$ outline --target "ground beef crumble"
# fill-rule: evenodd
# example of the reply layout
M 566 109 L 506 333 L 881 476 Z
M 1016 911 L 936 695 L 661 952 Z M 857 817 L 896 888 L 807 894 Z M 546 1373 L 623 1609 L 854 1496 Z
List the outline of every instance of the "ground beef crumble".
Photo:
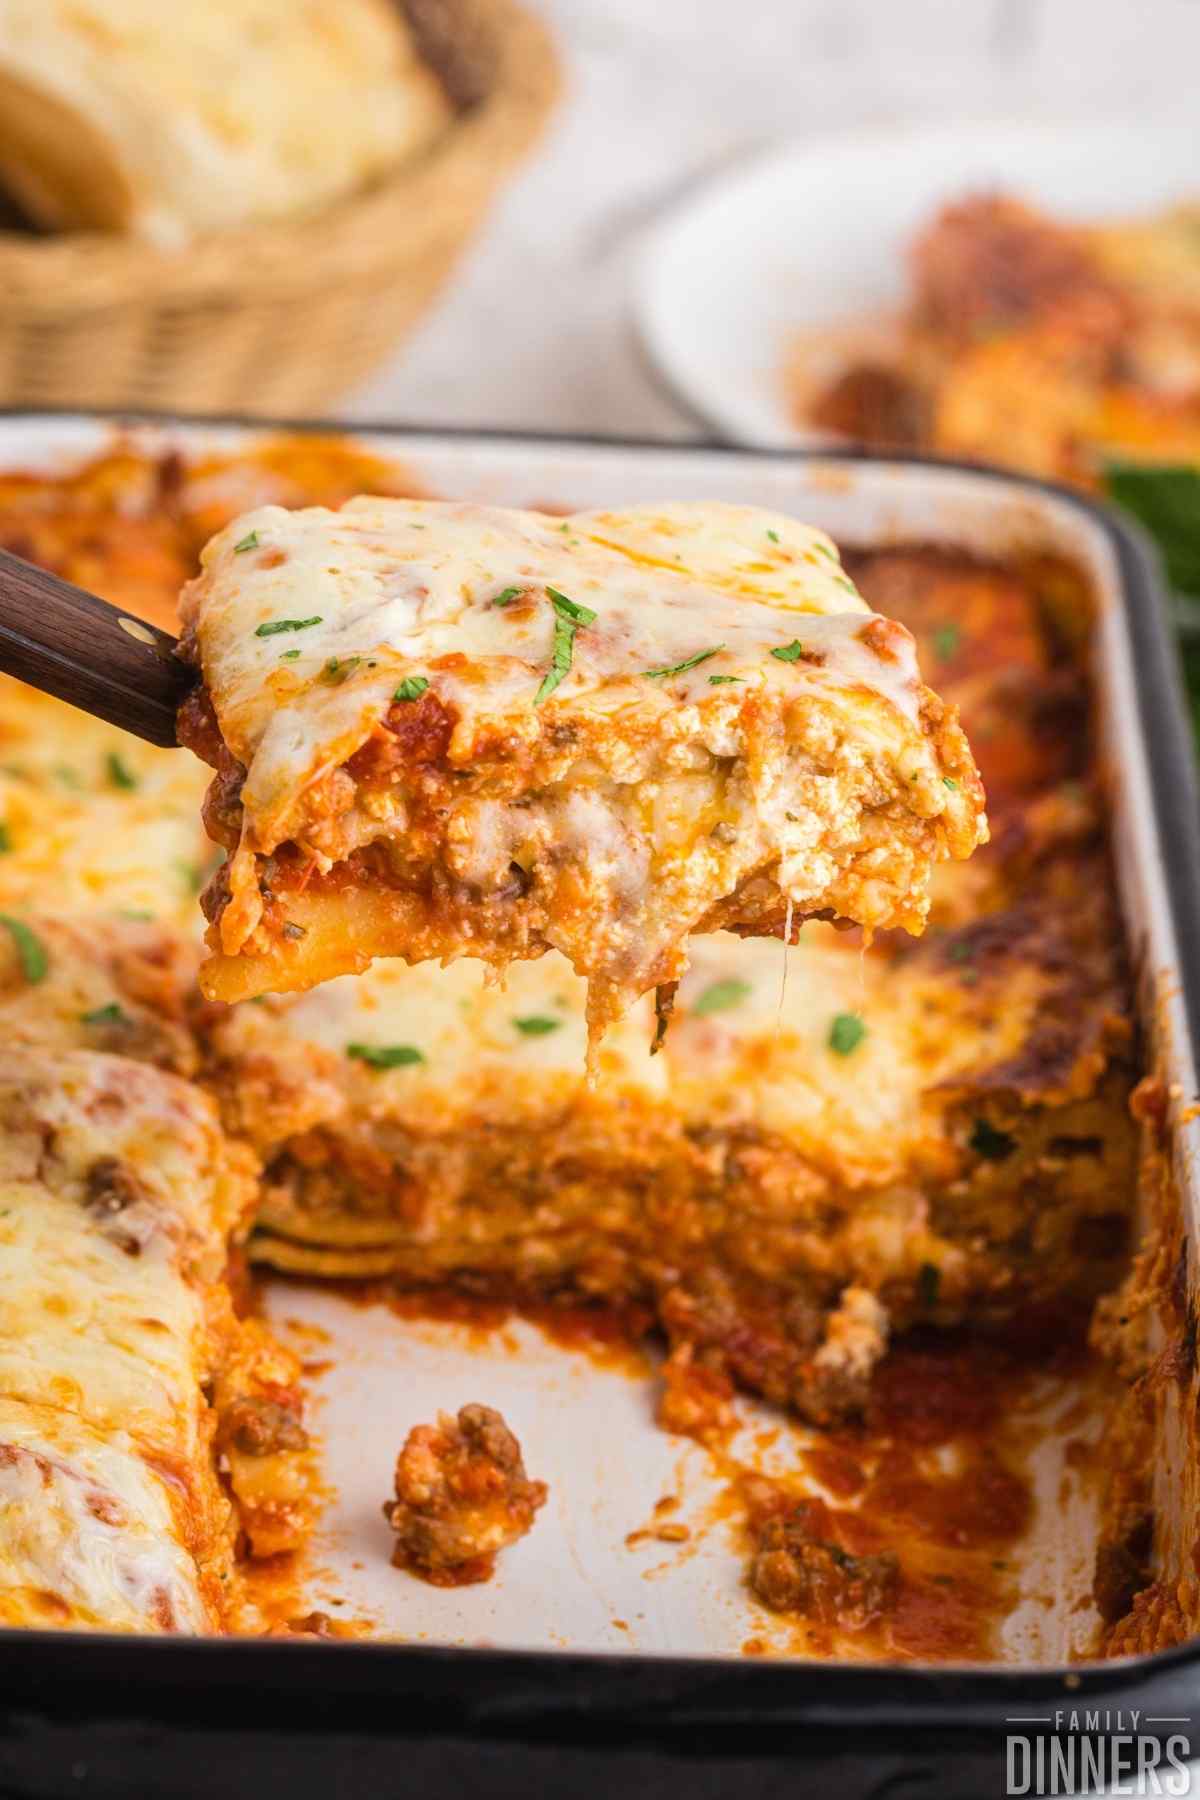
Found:
M 823 1507 L 803 1500 L 782 1511 L 775 1506 L 759 1509 L 752 1499 L 751 1512 L 756 1547 L 748 1569 L 748 1583 L 754 1594 L 774 1611 L 796 1613 L 826 1624 L 853 1630 L 867 1627 L 892 1609 L 898 1592 L 899 1566 L 893 1554 L 852 1555 L 821 1532 Z
M 547 1495 L 546 1483 L 527 1478 L 519 1443 L 497 1410 L 473 1403 L 460 1409 L 456 1419 L 442 1413 L 436 1426 L 418 1425 L 411 1430 L 398 1458 L 395 1475 L 396 1500 L 385 1503 L 384 1514 L 396 1535 L 392 1563 L 437 1586 L 460 1586 L 490 1579 L 498 1552 L 528 1533 Z

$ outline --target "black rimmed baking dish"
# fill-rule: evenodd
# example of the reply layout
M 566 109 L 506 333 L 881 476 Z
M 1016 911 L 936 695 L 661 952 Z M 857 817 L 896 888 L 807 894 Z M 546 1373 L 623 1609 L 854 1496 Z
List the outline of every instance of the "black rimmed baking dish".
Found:
M 469 1791 L 500 1795 L 529 1789 L 653 1795 L 684 1784 L 697 1796 L 819 1791 L 902 1794 L 936 1782 L 946 1793 L 1004 1792 L 1007 1736 L 1068 1735 L 1073 1715 L 1108 1738 L 1133 1728 L 1149 1741 L 1186 1734 L 1198 1660 L 1190 1647 L 1130 1662 L 1085 1666 L 892 1667 L 739 1658 L 724 1644 L 682 1637 L 623 1654 L 580 1632 L 585 1648 L 542 1649 L 537 1616 L 489 1635 L 507 1648 L 423 1644 L 152 1640 L 0 1632 L 0 1788 L 9 1793 L 184 1796 L 277 1787 L 299 1795 Z M 1200 972 L 1193 921 L 1200 917 L 1200 807 L 1159 575 L 1138 538 L 1078 496 L 1005 474 L 904 460 L 743 452 L 489 434 L 397 430 L 350 434 L 405 464 L 430 491 L 505 504 L 556 502 L 582 507 L 661 498 L 721 498 L 792 510 L 855 546 L 930 538 L 997 555 L 1047 546 L 1083 564 L 1100 599 L 1095 671 L 1122 903 L 1164 1072 L 1186 1099 L 1196 1093 L 1193 1044 L 1200 1041 Z M 101 445 L 113 422 L 86 417 L 13 415 L 0 421 L 0 466 L 20 467 L 83 455 Z M 153 446 L 228 446 L 262 434 L 261 423 L 140 421 L 134 427 Z M 1182 1122 L 1177 1135 L 1185 1207 L 1195 1200 L 1186 1167 L 1196 1125 Z M 1183 1504 L 1183 1487 L 1157 1496 L 1164 1513 Z

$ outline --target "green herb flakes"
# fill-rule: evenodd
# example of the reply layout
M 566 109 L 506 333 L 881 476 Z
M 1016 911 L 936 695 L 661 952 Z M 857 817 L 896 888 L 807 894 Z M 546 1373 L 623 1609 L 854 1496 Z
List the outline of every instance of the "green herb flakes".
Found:
M 861 1017 L 854 1013 L 839 1013 L 833 1018 L 828 1037 L 828 1047 L 838 1055 L 848 1056 L 857 1048 L 867 1035 L 867 1028 Z
M 40 984 L 46 977 L 49 967 L 49 958 L 42 941 L 25 922 L 10 915 L 0 914 L 0 924 L 6 928 L 12 939 L 22 973 L 26 981 L 32 985 Z
M 115 1001 L 80 1014 L 81 1023 L 91 1026 L 120 1026 L 129 1023 L 129 1017 L 121 1006 Z
M 114 787 L 126 791 L 135 790 L 139 784 L 137 776 L 130 770 L 121 755 L 113 750 L 106 757 L 105 765 L 109 781 Z
M 358 655 L 342 659 L 332 657 L 327 660 L 318 678 L 323 685 L 334 686 L 341 685 L 351 676 L 362 660 Z
M 404 1044 L 385 1046 L 378 1046 L 361 1043 L 351 1043 L 346 1046 L 346 1054 L 348 1058 L 359 1061 L 376 1070 L 382 1070 L 424 1064 L 426 1059 L 422 1052 L 414 1046 Z
M 798 640 L 793 640 L 789 645 L 773 648 L 769 653 L 775 658 L 786 663 L 796 663 L 804 654 L 804 645 Z
M 234 547 L 234 554 L 241 554 L 258 547 L 259 541 L 257 530 L 250 530 Z
M 718 674 L 713 674 L 708 677 L 709 685 L 741 684 L 743 678 L 733 676 Z
M 318 625 L 323 622 L 322 616 L 316 615 L 305 619 L 284 619 L 267 622 L 256 627 L 254 636 L 264 638 L 284 633 L 301 631 Z
M 410 676 L 401 681 L 394 693 L 393 698 L 394 702 L 413 702 L 419 699 L 427 690 L 429 686 L 429 680 L 422 676 Z
M 559 1029 L 565 1023 L 562 1019 L 544 1015 L 529 1015 L 522 1017 L 514 1017 L 513 1022 L 516 1029 L 524 1035 L 532 1037 L 545 1036 Z
M 524 591 L 520 586 L 510 586 L 503 589 L 493 600 L 492 605 L 497 608 L 504 608 Z
M 752 993 L 752 985 L 741 978 L 727 978 L 710 984 L 701 991 L 690 1009 L 693 1016 L 703 1017 L 732 1008 L 746 999 Z
M 579 627 L 593 624 L 597 615 L 594 611 L 571 600 L 554 588 L 547 587 L 546 591 L 554 609 L 555 621 L 551 663 L 534 698 L 534 705 L 542 703 L 563 681 L 572 667 L 575 635 Z
M 959 649 L 961 642 L 961 633 L 959 627 L 952 622 L 939 628 L 933 635 L 933 646 L 936 656 L 943 661 L 951 660 Z
M 698 653 L 676 665 L 643 671 L 646 677 L 654 679 L 674 676 L 688 671 L 718 654 L 725 648 L 723 643 Z

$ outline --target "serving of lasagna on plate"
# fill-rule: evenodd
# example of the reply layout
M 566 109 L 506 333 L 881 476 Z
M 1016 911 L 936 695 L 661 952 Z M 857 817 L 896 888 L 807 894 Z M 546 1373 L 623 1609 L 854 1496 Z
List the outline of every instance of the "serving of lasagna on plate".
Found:
M 923 928 L 932 866 L 948 856 L 966 857 L 985 832 L 980 784 L 957 719 L 921 681 L 910 633 L 866 607 L 825 534 L 751 508 L 681 505 L 557 517 L 446 503 L 356 499 L 339 511 L 269 509 L 243 514 L 204 548 L 201 577 L 183 592 L 184 654 L 199 663 L 204 683 L 180 712 L 181 737 L 217 769 L 206 820 L 229 854 L 206 894 L 214 955 L 200 979 L 215 1000 L 309 987 L 389 954 L 415 961 L 467 953 L 500 964 L 558 949 L 589 983 L 589 1019 L 597 1033 L 642 993 L 679 980 L 689 932 L 791 933 L 792 923 L 817 914 L 874 928 Z
M 1117 458 L 1186 462 L 1200 461 L 1200 210 L 1194 202 L 1143 217 L 1082 222 L 1060 217 L 1008 194 L 979 193 L 944 206 L 914 238 L 909 253 L 910 298 L 903 315 L 890 330 L 868 329 L 858 343 L 849 329 L 836 374 L 813 380 L 821 336 L 810 332 L 797 345 L 791 373 L 797 419 L 859 442 L 989 461 L 1091 487 L 1102 486 L 1106 464 Z
M 838 1624 L 877 1655 L 989 1655 L 1007 1591 L 996 1544 L 1018 1542 L 1033 1502 L 998 1418 L 1000 1387 L 946 1374 L 964 1352 L 998 1369 L 1030 1342 L 1039 1361 L 1078 1351 L 1091 1305 L 1126 1273 L 1138 1142 L 1127 1099 L 1139 1072 L 1085 674 L 1091 598 L 1074 568 L 1048 559 L 1000 564 L 925 543 L 846 553 L 845 589 L 819 536 L 741 512 L 717 545 L 688 513 L 608 520 L 617 551 L 584 548 L 597 519 L 499 515 L 491 530 L 527 532 L 537 563 L 489 590 L 475 656 L 507 657 L 501 690 L 518 750 L 554 727 L 590 734 L 595 784 L 625 739 L 594 735 L 605 674 L 657 750 L 674 681 L 684 779 L 723 818 L 704 736 L 708 704 L 847 706 L 844 670 L 769 654 L 857 633 L 879 616 L 911 672 L 910 631 L 948 711 L 928 737 L 901 706 L 871 792 L 887 808 L 889 775 L 910 755 L 933 822 L 975 833 L 976 780 L 945 720 L 959 706 L 988 791 L 992 842 L 933 871 L 925 935 L 807 922 L 795 943 L 723 931 L 694 938 L 659 1055 L 650 1059 L 651 996 L 611 1022 L 587 1077 L 588 977 L 549 936 L 492 984 L 474 954 L 440 967 L 391 959 L 311 988 L 228 1003 L 202 994 L 195 900 L 214 862 L 199 825 L 203 770 L 6 681 L 0 684 L 0 1029 L 13 1049 L 1 1086 L 0 1284 L 15 1295 L 16 1339 L 0 1364 L 0 1617 L 128 1629 L 254 1629 L 247 1568 L 304 1538 L 313 1473 L 294 1361 L 244 1307 L 243 1261 L 307 1282 L 373 1280 L 395 1295 L 443 1291 L 532 1308 L 613 1307 L 668 1347 L 660 1416 L 672 1430 L 709 1432 L 738 1388 L 829 1432 L 829 1457 L 873 1500 L 835 1505 L 739 1474 L 754 1593 L 772 1609 Z M 224 532 L 190 601 L 225 749 L 256 746 L 295 700 L 276 799 L 303 800 L 301 771 L 329 778 L 424 701 L 470 700 L 473 659 L 429 629 L 414 655 L 382 670 L 381 633 L 356 626 L 343 640 L 257 626 L 310 617 L 278 589 L 313 517 L 277 509 L 343 500 L 360 487 L 402 495 L 403 475 L 332 447 L 299 442 L 221 459 L 152 461 L 122 448 L 70 475 L 0 478 L 3 538 L 70 574 L 90 555 L 92 584 L 161 618 L 207 537 L 250 507 L 269 506 Z M 652 578 L 633 558 L 672 521 L 729 606 L 659 647 L 643 639 L 629 596 Z M 309 887 L 275 879 L 290 839 L 246 841 L 245 791 L 225 824 L 284 920 Z M 569 670 L 539 704 L 561 622 L 546 584 L 597 616 L 574 632 Z M 512 861 L 507 797 L 472 787 L 464 819 Z M 433 525 L 443 510 L 400 506 L 381 545 L 394 606 L 411 605 L 411 568 L 395 575 L 394 521 Z M 525 1480 L 519 1451 L 491 1461 L 525 1496 L 505 1530 L 539 1530 L 540 1483 Z M 823 608 L 787 613 L 770 591 L 789 552 Z M 337 829 L 373 829 L 353 772 L 329 790 Z M 390 1512 L 454 1536 L 462 1520 L 425 1514 L 407 1463 Z M 880 683 L 854 689 L 853 726 L 880 720 Z M 438 731 L 435 791 L 452 779 L 453 739 Z M 1136 1581 L 1106 1590 L 1113 1620 L 1129 1610 Z M 400 1439 L 381 1450 L 378 1500 L 384 1501 Z M 345 514 L 352 551 L 376 504 Z M 754 560 L 749 596 L 724 564 Z M 917 1605 L 941 1624 L 917 1639 Z M 778 890 L 760 920 L 782 923 Z

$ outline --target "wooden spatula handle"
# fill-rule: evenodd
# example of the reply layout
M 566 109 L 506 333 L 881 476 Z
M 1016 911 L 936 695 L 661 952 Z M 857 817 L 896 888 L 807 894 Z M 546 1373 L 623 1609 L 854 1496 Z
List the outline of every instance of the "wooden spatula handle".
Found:
M 175 717 L 179 705 L 195 681 L 195 672 L 176 657 L 176 638 L 51 574 L 0 549 L 0 670 L 154 743 L 169 747 L 176 743 Z

